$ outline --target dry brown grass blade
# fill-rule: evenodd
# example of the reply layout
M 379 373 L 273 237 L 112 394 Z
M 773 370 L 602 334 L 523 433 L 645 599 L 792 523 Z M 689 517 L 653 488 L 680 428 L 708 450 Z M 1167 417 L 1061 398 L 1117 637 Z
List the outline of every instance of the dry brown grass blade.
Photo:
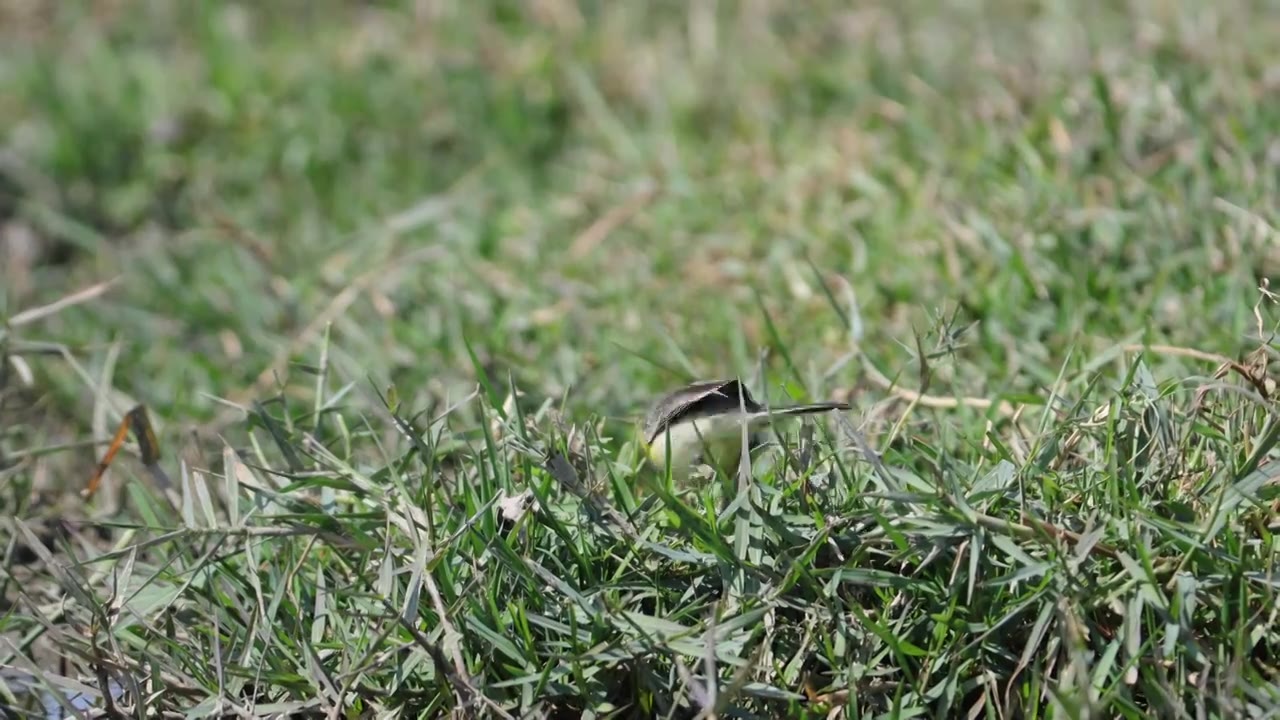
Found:
M 985 410 L 994 406 L 1001 415 L 1014 415 L 1014 406 L 1006 401 L 995 401 L 988 398 L 972 397 L 950 397 L 930 395 L 899 386 L 881 372 L 864 356 L 863 364 L 872 383 L 897 397 L 915 405 L 938 409 L 951 409 L 963 407 Z M 1126 352 L 1150 352 L 1162 355 L 1176 356 L 1217 363 L 1230 368 L 1257 385 L 1256 378 L 1239 363 L 1224 355 L 1184 347 L 1156 344 L 1152 345 L 1128 344 L 1121 347 Z
M 570 247 L 569 254 L 572 259 L 580 259 L 588 255 L 611 234 L 651 203 L 657 195 L 657 190 L 647 189 L 633 196 L 621 204 L 610 209 L 598 218 L 575 238 Z
M 1158 344 L 1147 345 L 1134 343 L 1122 346 L 1123 350 L 1128 353 L 1141 352 L 1149 352 L 1161 355 L 1184 357 L 1209 362 L 1221 364 L 1230 364 L 1234 362 L 1231 358 L 1221 354 L 1203 351 L 1197 349 L 1170 345 Z
M 82 491 L 82 495 L 86 500 L 92 498 L 99 488 L 102 478 L 122 446 L 131 428 L 139 446 L 140 458 L 144 465 L 155 475 L 167 482 L 167 477 L 159 469 L 158 462 L 160 457 L 157 439 L 153 429 L 145 406 L 140 404 L 131 409 L 121 421 L 102 459 L 98 464 L 86 488 Z
M 995 407 L 998 413 L 1005 416 L 1014 415 L 1015 407 L 1006 401 L 995 401 L 987 398 L 971 397 L 949 397 L 930 395 L 905 388 L 897 385 L 877 369 L 864 355 L 862 359 L 867 376 L 873 384 L 901 399 L 905 400 L 915 405 L 939 409 L 954 409 L 960 407 L 967 407 L 983 410 Z
M 1213 363 L 1218 366 L 1212 376 L 1214 380 L 1222 380 L 1232 371 L 1252 386 L 1264 400 L 1270 400 L 1275 392 L 1275 383 L 1267 375 L 1267 359 L 1269 355 L 1269 347 L 1265 344 L 1247 355 L 1244 361 L 1238 361 L 1225 355 L 1179 346 L 1157 344 L 1153 345 L 1127 344 L 1122 349 L 1126 352 L 1148 352 L 1156 354 L 1188 358 Z M 1202 406 L 1205 395 L 1212 390 L 1212 385 L 1202 385 L 1197 392 L 1191 408 L 1198 409 Z
M 8 319 L 9 327 L 18 327 L 32 323 L 56 314 L 67 308 L 93 300 L 109 291 L 121 278 L 117 277 L 110 280 L 96 284 L 48 304 L 22 311 Z

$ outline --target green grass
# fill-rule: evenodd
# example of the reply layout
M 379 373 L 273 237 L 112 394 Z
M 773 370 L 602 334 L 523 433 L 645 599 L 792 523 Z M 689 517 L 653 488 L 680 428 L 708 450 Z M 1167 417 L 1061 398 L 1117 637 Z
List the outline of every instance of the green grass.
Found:
M 1264 2 L 1051 2 L 687 3 L 323 2 L 12 5 L 0 19 L 0 516 L 0 681 L 0 706 L 54 697 L 19 687 L 121 686 L 117 715 L 438 716 L 457 709 L 488 717 L 824 717 L 837 706 L 849 717 L 1273 717 L 1280 700 L 1280 569 L 1276 307 L 1266 283 L 1277 267 L 1279 16 Z M 641 461 L 635 429 L 649 399 L 682 381 L 737 374 L 770 402 L 848 396 L 857 408 L 840 419 L 780 427 L 779 443 L 755 455 L 751 477 L 725 472 L 696 487 L 671 487 Z M 136 402 L 149 407 L 170 487 L 141 466 L 132 439 L 93 500 L 79 496 L 117 423 Z

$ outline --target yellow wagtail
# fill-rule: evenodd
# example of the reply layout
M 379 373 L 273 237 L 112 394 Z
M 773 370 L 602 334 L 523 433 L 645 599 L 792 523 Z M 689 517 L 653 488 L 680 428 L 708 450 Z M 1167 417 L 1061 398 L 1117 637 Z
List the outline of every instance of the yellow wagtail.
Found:
M 742 422 L 747 422 L 749 437 L 761 425 L 778 416 L 792 416 L 851 408 L 848 403 L 822 402 L 794 405 L 767 409 L 754 400 L 745 386 L 737 379 L 698 382 L 684 386 L 659 398 L 650 409 L 644 423 L 644 436 L 649 459 L 658 468 L 665 468 L 669 455 L 673 477 L 683 480 L 700 460 L 709 462 L 738 460 L 742 449 Z M 722 468 L 729 470 L 737 466 L 721 464 Z

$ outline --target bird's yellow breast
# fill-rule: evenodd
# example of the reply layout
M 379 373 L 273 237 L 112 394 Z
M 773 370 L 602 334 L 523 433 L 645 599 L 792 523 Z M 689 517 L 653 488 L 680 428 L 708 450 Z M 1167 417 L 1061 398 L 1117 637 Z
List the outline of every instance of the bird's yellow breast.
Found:
M 698 458 L 713 465 L 717 463 L 724 469 L 735 468 L 742 449 L 742 427 L 739 413 L 705 417 L 677 422 L 652 440 L 648 446 L 648 457 L 658 469 L 665 469 L 669 455 L 673 477 L 682 478 L 688 476 Z

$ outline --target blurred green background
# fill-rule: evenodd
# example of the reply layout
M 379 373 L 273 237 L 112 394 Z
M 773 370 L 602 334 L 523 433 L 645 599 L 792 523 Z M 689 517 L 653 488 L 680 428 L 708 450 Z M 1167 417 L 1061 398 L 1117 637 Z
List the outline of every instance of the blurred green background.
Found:
M 1279 104 L 1268 101 L 1280 80 L 1279 16 L 1267 2 L 1013 2 L 569 2 L 42 2 L 9 0 L 0 19 L 0 214 L 5 254 L 0 314 L 14 315 L 116 277 L 107 293 L 10 331 L 8 343 L 54 343 L 77 360 L 28 354 L 35 378 L 17 446 L 73 439 L 109 399 L 111 424 L 132 400 L 149 404 L 169 443 L 191 428 L 224 431 L 242 415 L 235 409 L 296 382 L 304 396 L 328 326 L 332 371 L 354 386 L 347 403 L 376 403 L 371 388 L 394 383 L 407 407 L 437 407 L 470 391 L 476 380 L 467 342 L 494 378 L 582 413 L 630 420 L 653 393 L 688 378 L 754 372 L 765 353 L 767 396 L 785 379 L 828 395 L 862 383 L 856 349 L 892 378 L 918 375 L 918 348 L 945 354 L 930 367 L 933 393 L 984 396 L 1038 392 L 1100 350 L 1137 339 L 1235 353 L 1255 330 L 1256 281 L 1274 266 Z

